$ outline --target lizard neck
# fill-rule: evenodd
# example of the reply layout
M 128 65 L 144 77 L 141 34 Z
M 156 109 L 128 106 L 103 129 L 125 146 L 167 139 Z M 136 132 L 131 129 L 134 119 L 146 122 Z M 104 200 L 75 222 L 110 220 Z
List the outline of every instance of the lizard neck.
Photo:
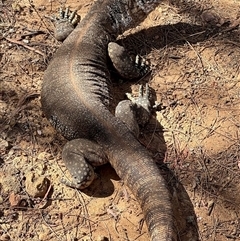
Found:
M 107 29 L 110 34 L 114 34 L 116 38 L 120 34 L 121 34 L 126 30 L 137 25 L 145 19 L 148 13 L 152 11 L 162 0 L 120 0 L 122 1 L 116 0 L 97 0 L 93 5 L 89 12 L 86 16 L 82 21 L 79 26 L 86 26 L 90 22 L 94 22 L 95 26 L 99 24 L 100 29 L 102 28 Z

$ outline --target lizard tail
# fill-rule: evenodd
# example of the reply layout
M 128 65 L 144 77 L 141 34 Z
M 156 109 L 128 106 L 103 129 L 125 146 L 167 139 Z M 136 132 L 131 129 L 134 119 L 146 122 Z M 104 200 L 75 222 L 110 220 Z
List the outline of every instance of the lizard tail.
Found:
M 143 211 L 144 217 L 151 237 L 151 241 L 176 241 L 173 230 L 173 213 L 171 205 L 170 195 L 164 178 L 160 174 L 158 168 L 145 148 L 133 140 L 132 144 L 125 146 L 120 153 L 113 154 L 113 160 L 112 164 L 118 174 L 133 193 L 139 202 Z

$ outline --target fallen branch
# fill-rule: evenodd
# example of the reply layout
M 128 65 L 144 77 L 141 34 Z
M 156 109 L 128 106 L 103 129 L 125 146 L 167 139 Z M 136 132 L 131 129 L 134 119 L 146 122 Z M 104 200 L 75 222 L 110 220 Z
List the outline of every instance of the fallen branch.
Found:
M 46 55 L 42 52 L 34 48 L 29 46 L 22 42 L 15 39 L 11 39 L 7 37 L 4 37 L 6 40 L 10 42 L 15 44 L 20 45 L 26 48 L 39 54 L 43 56 L 44 56 Z

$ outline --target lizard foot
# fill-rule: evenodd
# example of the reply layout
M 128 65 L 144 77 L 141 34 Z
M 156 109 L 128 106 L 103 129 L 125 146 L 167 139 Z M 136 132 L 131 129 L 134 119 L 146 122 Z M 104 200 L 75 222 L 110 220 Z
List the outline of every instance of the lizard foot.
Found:
M 60 41 L 62 41 L 67 38 L 67 37 L 74 29 L 80 20 L 80 16 L 76 13 L 76 10 L 72 11 L 70 11 L 68 7 L 64 10 L 61 7 L 59 11 L 59 16 L 55 18 L 56 25 L 54 34 L 56 39 Z
M 118 103 L 115 110 L 115 116 L 122 120 L 127 126 L 129 130 L 133 133 L 135 137 L 139 137 L 139 125 L 143 126 L 149 121 L 150 115 L 150 106 L 151 108 L 150 99 L 149 87 L 146 83 L 145 91 L 144 93 L 143 87 L 144 86 L 140 85 L 139 90 L 139 96 L 137 97 L 132 97 L 132 95 L 128 93 L 126 94 L 129 100 L 124 100 Z
M 135 137 L 138 137 L 139 135 L 139 127 L 136 116 L 136 104 L 134 103 L 130 100 L 122 100 L 124 101 L 120 101 L 116 107 L 115 112 L 115 116 L 122 120 L 125 124 Z
M 146 60 L 138 55 L 134 56 L 130 55 L 127 50 L 123 47 L 114 42 L 110 42 L 108 45 L 108 53 L 114 67 L 120 75 L 124 78 L 129 79 L 133 79 L 140 78 L 147 74 L 150 70 L 149 64 L 148 64 Z
M 150 97 L 150 93 L 148 84 L 146 84 L 145 89 L 145 93 L 144 90 L 143 85 L 140 85 L 139 88 L 139 92 L 138 97 L 133 97 L 130 93 L 126 93 L 127 96 L 129 100 L 136 105 L 136 118 L 139 125 L 144 126 L 149 120 L 151 114 L 150 107 L 151 109 Z
M 93 166 L 97 166 L 102 165 L 108 162 L 107 156 L 104 152 L 102 147 L 95 143 L 86 139 L 75 139 L 66 143 L 63 149 L 62 158 L 67 168 L 70 173 L 72 181 L 63 179 L 62 178 L 61 182 L 68 186 L 79 189 L 83 189 L 89 186 L 96 177 Z

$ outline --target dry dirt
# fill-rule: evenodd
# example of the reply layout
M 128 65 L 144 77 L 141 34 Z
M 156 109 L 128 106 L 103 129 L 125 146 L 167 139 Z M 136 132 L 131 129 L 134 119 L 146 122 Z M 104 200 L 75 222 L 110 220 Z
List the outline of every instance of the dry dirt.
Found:
M 240 163 L 239 154 L 240 74 L 239 63 L 240 57 L 239 24 L 240 2 L 236 0 L 211 0 L 207 1 L 173 0 L 159 5 L 141 25 L 129 31 L 119 38 L 119 42 L 133 51 L 137 52 L 150 61 L 152 73 L 140 82 L 144 83 L 148 81 L 160 106 L 156 114 L 159 127 L 154 120 L 149 127 L 142 131 L 141 139 L 154 155 L 159 164 L 161 172 L 168 182 L 173 198 L 175 224 L 179 240 L 207 240 L 211 241 L 240 240 L 240 223 L 239 213 L 240 194 L 239 173 Z M 83 18 L 93 1 L 88 0 L 64 1 L 50 0 L 24 0 L 18 1 L 0 0 L 0 158 L 0 240 L 83 240 L 140 241 L 149 240 L 141 209 L 129 190 L 124 186 L 112 168 L 108 165 L 102 167 L 97 170 L 98 178 L 93 185 L 83 192 L 71 189 L 63 185 L 60 181 L 66 171 L 61 158 L 61 151 L 65 141 L 50 125 L 42 113 L 39 96 L 44 72 L 54 52 L 60 44 L 53 37 L 54 26 L 49 17 L 55 14 L 59 7 L 68 5 L 73 9 L 77 8 Z M 132 91 L 136 93 L 138 83 L 131 83 L 126 87 L 115 84 L 117 95 L 124 97 L 120 92 Z M 156 146 L 144 137 L 149 136 L 159 136 L 160 144 Z M 43 198 L 38 189 L 46 194 Z

